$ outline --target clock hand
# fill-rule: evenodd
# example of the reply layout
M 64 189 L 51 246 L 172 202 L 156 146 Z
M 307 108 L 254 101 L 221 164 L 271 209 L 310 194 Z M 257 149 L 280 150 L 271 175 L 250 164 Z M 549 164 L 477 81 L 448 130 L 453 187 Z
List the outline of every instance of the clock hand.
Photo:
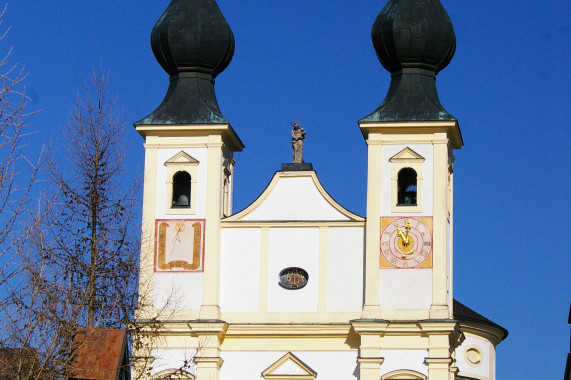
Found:
M 401 229 L 397 227 L 397 233 L 399 237 L 401 237 L 403 244 L 404 247 L 408 246 L 409 242 L 408 237 L 408 230 L 405 237 L 405 234 Z

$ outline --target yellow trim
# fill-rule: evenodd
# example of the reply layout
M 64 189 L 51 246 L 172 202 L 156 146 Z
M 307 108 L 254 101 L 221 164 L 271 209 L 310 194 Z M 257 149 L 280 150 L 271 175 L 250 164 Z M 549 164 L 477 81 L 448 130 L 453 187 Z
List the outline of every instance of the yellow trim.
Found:
M 175 137 L 198 136 L 206 136 L 214 134 L 219 134 L 223 138 L 225 145 L 228 145 L 232 151 L 242 151 L 244 145 L 230 124 L 199 124 L 173 125 L 167 124 L 169 125 L 140 125 L 136 126 L 136 130 L 146 139 L 151 136 L 171 136 Z
M 290 228 L 295 227 L 303 228 L 308 227 L 324 227 L 328 228 L 339 227 L 350 227 L 352 228 L 365 226 L 365 221 L 283 221 L 285 222 L 277 221 L 239 221 L 229 220 L 228 218 L 221 221 L 221 228 L 269 228 L 273 227 L 277 228 L 284 227 Z
M 382 167 L 381 163 L 382 159 L 382 145 L 368 146 L 367 199 L 366 209 L 367 221 L 365 231 L 365 282 L 364 286 L 365 294 L 365 300 L 362 315 L 362 319 L 375 319 L 380 318 L 380 305 L 379 272 L 378 265 L 380 241 L 380 225 L 381 209 Z
M 269 267 L 270 237 L 270 229 L 267 227 L 262 227 L 261 231 L 260 274 L 260 288 L 258 312 L 261 313 L 266 314 L 268 311 Z
M 373 135 L 397 135 L 393 140 L 396 138 L 408 145 L 414 142 L 413 140 L 419 139 L 419 134 L 427 134 L 441 132 L 445 132 L 450 140 L 453 149 L 458 149 L 462 147 L 463 142 L 459 126 L 457 121 L 409 121 L 405 122 L 360 122 L 359 126 L 364 137 L 370 146 L 369 141 Z M 387 136 L 383 136 L 384 139 L 388 139 Z
M 410 370 L 397 370 L 388 373 L 382 376 L 380 380 L 426 380 L 427 378 L 426 376 L 418 372 Z
M 254 323 L 258 324 L 269 323 L 282 323 L 286 322 L 297 323 L 346 323 L 353 319 L 360 318 L 362 311 L 346 312 L 303 312 L 299 313 L 279 312 L 265 312 L 260 311 L 256 312 L 222 312 L 221 318 L 226 321 L 233 323 Z
M 221 148 L 222 144 L 220 136 L 214 135 L 210 135 L 208 141 L 207 162 L 206 217 L 205 240 L 204 278 L 203 301 L 200 312 L 200 319 L 210 319 L 214 320 L 220 318 L 219 294 L 220 276 L 220 228 L 222 200 L 223 153 Z
M 319 262 L 318 266 L 319 274 L 318 297 L 318 313 L 327 313 L 327 287 L 328 259 L 329 231 L 327 227 L 319 227 Z
M 435 319 L 444 319 L 451 318 L 452 314 L 452 307 L 448 305 L 448 269 L 447 264 L 448 246 L 447 235 L 448 213 L 447 207 L 448 203 L 447 199 L 448 193 L 448 166 L 449 150 L 445 133 L 435 133 L 435 137 L 434 150 L 433 169 L 434 173 L 433 190 L 433 269 L 432 302 L 430 314 L 430 318 Z M 452 254 L 452 247 L 450 247 L 450 254 Z
M 468 336 L 473 336 L 478 338 L 482 338 L 487 340 L 494 346 L 498 345 L 501 341 L 505 338 L 504 333 L 501 329 L 494 327 L 490 325 L 476 322 L 461 320 L 463 321 L 459 321 L 460 329 Z

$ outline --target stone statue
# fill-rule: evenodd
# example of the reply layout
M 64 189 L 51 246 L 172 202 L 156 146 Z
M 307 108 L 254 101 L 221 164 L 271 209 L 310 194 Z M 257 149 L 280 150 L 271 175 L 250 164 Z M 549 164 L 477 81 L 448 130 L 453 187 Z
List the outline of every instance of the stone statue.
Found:
M 292 163 L 303 163 L 303 148 L 306 131 L 301 127 L 299 122 L 296 121 L 292 122 L 293 130 L 291 131 L 292 139 L 291 141 L 292 145 L 293 156 Z

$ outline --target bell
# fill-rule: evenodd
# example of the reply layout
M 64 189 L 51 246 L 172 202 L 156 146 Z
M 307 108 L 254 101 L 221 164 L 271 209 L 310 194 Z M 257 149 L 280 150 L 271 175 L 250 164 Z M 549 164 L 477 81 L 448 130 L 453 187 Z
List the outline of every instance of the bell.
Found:
M 189 200 L 187 196 L 183 194 L 184 195 L 180 195 L 177 200 L 173 205 L 173 207 L 187 207 L 191 204 L 189 204 Z

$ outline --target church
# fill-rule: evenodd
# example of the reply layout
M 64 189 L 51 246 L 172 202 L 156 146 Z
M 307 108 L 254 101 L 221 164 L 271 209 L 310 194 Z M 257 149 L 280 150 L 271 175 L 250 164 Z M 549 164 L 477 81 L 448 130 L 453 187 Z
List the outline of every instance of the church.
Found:
M 292 139 L 293 158 L 269 179 L 268 187 L 241 212 L 232 208 L 235 153 L 245 149 L 242 140 L 218 107 L 213 80 L 230 64 L 235 47 L 233 34 L 215 0 L 172 0 L 151 31 L 151 46 L 156 59 L 171 78 L 164 100 L 153 112 L 133 125 L 144 140 L 145 156 L 140 287 L 140 300 L 135 321 L 141 332 L 133 346 L 133 377 L 151 379 L 244 380 L 313 380 L 495 380 L 495 347 L 508 336 L 507 330 L 453 299 L 453 193 L 454 151 L 464 145 L 458 121 L 444 109 L 438 98 L 435 76 L 449 64 L 455 52 L 456 39 L 451 20 L 439 0 L 388 0 L 372 26 L 372 43 L 381 64 L 391 75 L 390 88 L 380 106 L 357 122 L 367 146 L 366 217 L 354 214 L 335 201 L 321 184 L 311 164 L 303 161 L 304 127 L 293 122 Z

